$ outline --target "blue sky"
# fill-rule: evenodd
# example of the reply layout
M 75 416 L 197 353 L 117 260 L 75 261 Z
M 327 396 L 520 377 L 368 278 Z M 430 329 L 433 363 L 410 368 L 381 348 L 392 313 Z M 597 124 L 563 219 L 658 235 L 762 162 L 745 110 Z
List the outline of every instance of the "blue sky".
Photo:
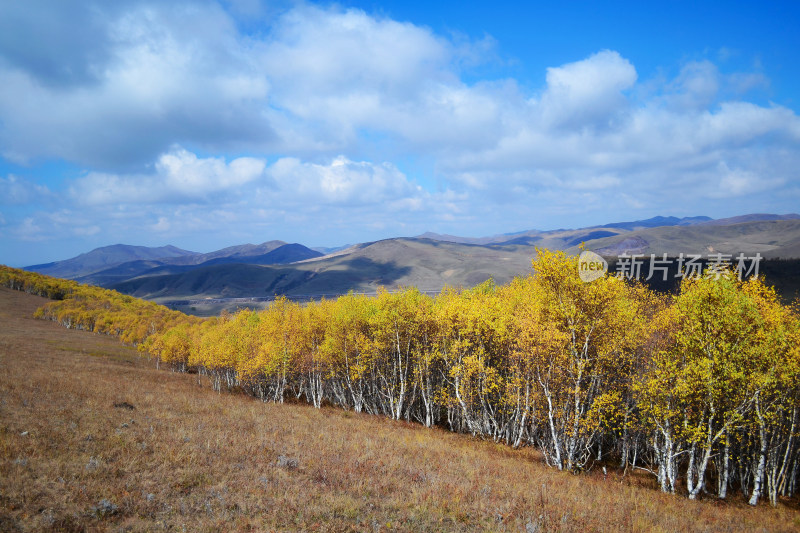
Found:
M 128 0 L 109 2 L 37 1 L 0 4 L 0 263 L 19 266 L 62 259 L 108 244 L 172 245 L 203 252 L 230 245 L 279 239 L 316 247 L 432 232 L 477 236 L 525 230 L 583 226 L 662 215 L 723 217 L 756 212 L 786 213 L 800 211 L 799 22 L 797 2 L 578 2 L 564 3 L 360 2 L 326 3 L 243 0 L 180 2 Z

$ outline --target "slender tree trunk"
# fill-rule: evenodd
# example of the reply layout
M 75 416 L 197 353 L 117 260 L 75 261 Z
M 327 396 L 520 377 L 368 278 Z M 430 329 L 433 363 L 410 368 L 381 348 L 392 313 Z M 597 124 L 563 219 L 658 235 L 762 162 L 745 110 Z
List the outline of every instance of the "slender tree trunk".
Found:
M 759 460 L 755 475 L 753 489 L 748 503 L 752 506 L 756 506 L 763 490 L 763 482 L 765 469 L 767 446 L 767 439 L 766 435 L 765 422 L 760 409 L 760 402 L 757 394 L 755 402 L 755 407 L 757 416 L 759 423 L 759 435 L 760 443 Z
M 779 479 L 779 484 L 778 489 L 782 495 L 786 495 L 785 491 L 786 485 L 786 475 L 789 465 L 791 457 L 791 453 L 793 450 L 794 435 L 795 433 L 798 410 L 796 406 L 793 410 L 791 427 L 788 434 L 787 443 L 780 470 L 778 475 Z
M 578 445 L 578 437 L 580 426 L 580 419 L 581 415 L 580 400 L 581 382 L 583 369 L 583 365 L 580 361 L 578 364 L 578 373 L 575 381 L 574 396 L 573 423 L 572 432 L 568 442 L 567 467 L 571 471 L 576 458 L 576 452 Z
M 722 475 L 720 476 L 720 480 L 718 484 L 718 497 L 721 499 L 725 499 L 727 495 L 727 489 L 729 481 L 730 466 L 729 456 L 730 450 L 730 446 L 727 440 L 727 434 L 726 436 L 726 442 L 723 453 L 722 462 Z
M 563 468 L 560 449 L 561 445 L 557 432 L 555 428 L 553 413 L 553 408 L 551 396 L 549 389 L 542 383 L 540 378 L 540 382 L 543 388 L 548 405 L 548 418 L 553 450 L 555 455 L 554 459 L 558 469 L 562 470 Z

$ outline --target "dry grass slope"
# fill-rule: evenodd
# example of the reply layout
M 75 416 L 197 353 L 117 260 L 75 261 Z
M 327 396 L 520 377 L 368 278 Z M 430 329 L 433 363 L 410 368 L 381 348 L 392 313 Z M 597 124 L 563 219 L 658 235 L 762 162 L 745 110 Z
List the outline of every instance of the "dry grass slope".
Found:
M 736 255 L 742 253 L 749 255 L 759 253 L 766 258 L 797 258 L 800 251 L 800 220 L 773 220 L 745 222 L 723 226 L 715 225 L 679 226 L 660 227 L 638 230 L 613 237 L 607 237 L 586 242 L 587 249 L 597 251 L 602 255 L 612 257 L 624 252 L 630 253 L 659 254 L 667 253 L 671 257 L 676 257 L 681 253 L 706 255 L 710 253 L 719 253 Z M 570 253 L 579 253 L 578 246 L 566 249 Z
M 547 468 L 533 449 L 518 450 L 419 426 L 325 408 L 317 410 L 305 405 L 265 404 L 245 396 L 214 393 L 195 376 L 158 371 L 132 349 L 121 346 L 112 338 L 60 328 L 55 324 L 29 318 L 44 299 L 0 288 L 0 524 L 0 531 L 152 531 L 165 530 L 210 531 L 472 531 L 796 531 L 800 526 L 800 512 L 785 506 L 749 508 L 742 504 L 690 501 L 655 491 L 649 479 L 609 472 L 607 480 L 598 472 L 574 476 Z

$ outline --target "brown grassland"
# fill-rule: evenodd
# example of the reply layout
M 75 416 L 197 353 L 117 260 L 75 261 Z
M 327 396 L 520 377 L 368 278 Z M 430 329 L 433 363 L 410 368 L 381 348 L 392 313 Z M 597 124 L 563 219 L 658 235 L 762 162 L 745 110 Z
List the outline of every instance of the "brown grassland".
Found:
M 726 503 L 710 498 L 699 502 L 659 492 L 648 474 L 627 475 L 610 468 L 607 477 L 597 470 L 576 476 L 546 467 L 535 449 L 515 449 L 449 432 L 331 408 L 315 409 L 308 405 L 270 404 L 239 394 L 217 394 L 195 376 L 154 369 L 154 364 L 113 338 L 59 327 L 56 323 L 30 318 L 44 299 L 0 287 L 0 531 L 473 531 L 795 531 L 800 529 L 800 512 L 791 505 L 748 507 L 741 498 Z

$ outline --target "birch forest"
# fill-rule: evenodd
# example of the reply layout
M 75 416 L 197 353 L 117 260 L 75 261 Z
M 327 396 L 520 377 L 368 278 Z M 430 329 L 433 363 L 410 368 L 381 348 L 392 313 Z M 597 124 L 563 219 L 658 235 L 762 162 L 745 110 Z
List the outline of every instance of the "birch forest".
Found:
M 536 446 L 551 467 L 576 473 L 601 466 L 650 472 L 662 491 L 697 497 L 743 498 L 752 505 L 795 495 L 800 474 L 800 315 L 797 304 L 786 305 L 764 279 L 739 280 L 731 273 L 683 280 L 678 295 L 657 293 L 640 284 L 609 275 L 587 284 L 580 280 L 575 257 L 540 249 L 530 275 L 500 286 L 489 281 L 470 289 L 447 288 L 434 298 L 411 288 L 368 296 L 352 294 L 302 305 L 280 297 L 264 312 L 246 310 L 205 320 L 115 292 L 0 266 L 0 284 L 51 298 L 36 314 L 68 327 L 115 335 L 174 370 L 193 373 L 219 391 L 241 391 L 268 402 L 307 402 L 317 408 L 326 405 L 434 426 L 516 446 Z

